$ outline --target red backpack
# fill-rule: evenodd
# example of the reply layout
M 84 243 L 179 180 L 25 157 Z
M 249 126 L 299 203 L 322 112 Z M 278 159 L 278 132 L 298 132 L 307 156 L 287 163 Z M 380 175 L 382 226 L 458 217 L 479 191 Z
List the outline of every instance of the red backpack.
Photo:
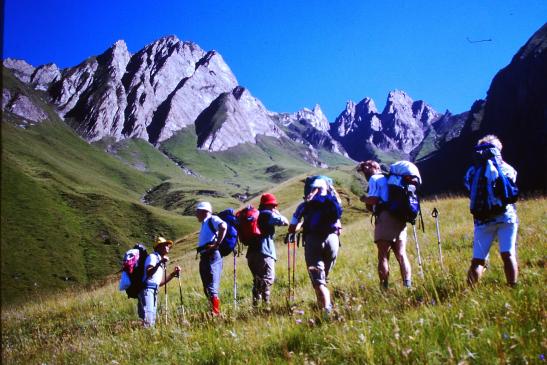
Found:
M 259 210 L 255 208 L 251 205 L 237 212 L 236 215 L 238 222 L 239 227 L 238 228 L 239 239 L 244 245 L 248 246 L 257 243 L 261 236 L 261 232 L 258 224 Z

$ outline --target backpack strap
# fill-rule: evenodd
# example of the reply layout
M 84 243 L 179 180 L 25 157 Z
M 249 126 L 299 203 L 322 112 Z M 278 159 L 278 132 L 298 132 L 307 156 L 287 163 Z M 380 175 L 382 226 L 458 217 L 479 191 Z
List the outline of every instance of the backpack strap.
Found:
M 214 227 L 214 225 L 212 221 L 212 217 L 210 218 L 209 218 L 208 222 L 208 226 L 211 231 L 212 232 L 217 233 L 217 231 Z

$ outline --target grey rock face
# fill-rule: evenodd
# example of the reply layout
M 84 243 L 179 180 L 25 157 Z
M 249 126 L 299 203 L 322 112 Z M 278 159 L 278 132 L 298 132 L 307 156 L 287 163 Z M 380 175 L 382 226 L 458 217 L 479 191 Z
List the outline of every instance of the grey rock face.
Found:
M 271 115 L 274 120 L 285 129 L 287 136 L 294 141 L 307 145 L 311 149 L 323 148 L 329 151 L 341 154 L 347 157 L 347 154 L 341 144 L 332 138 L 328 132 L 330 128 L 330 124 L 324 115 L 319 105 L 316 105 L 313 110 L 305 108 L 295 113 L 272 113 Z
M 40 90 L 46 91 L 52 83 L 60 78 L 61 73 L 58 67 L 54 64 L 47 64 L 38 67 L 31 76 L 30 81 L 34 88 Z
M 41 122 L 47 118 L 46 112 L 40 107 L 35 104 L 30 98 L 25 95 L 21 94 L 16 94 L 12 95 L 8 89 L 4 89 L 2 95 L 2 110 L 5 112 L 10 112 L 22 118 L 28 122 L 35 123 Z
M 237 81 L 235 77 L 220 55 L 216 51 L 211 51 L 206 54 L 196 63 L 195 70 L 192 74 L 184 78 L 175 89 L 160 106 L 157 111 L 152 125 L 148 129 L 150 132 L 151 142 L 155 143 L 163 141 L 172 136 L 174 132 L 194 123 L 199 114 L 215 99 L 222 93 L 231 92 L 237 85 Z M 160 131 L 158 135 L 151 131 Z M 161 115 L 163 110 L 165 110 L 165 114 Z
M 87 61 L 77 67 L 63 71 L 61 78 L 50 87 L 49 91 L 58 107 L 60 114 L 65 117 L 75 130 L 88 141 L 97 141 L 107 136 L 111 136 L 118 140 L 122 138 L 122 130 L 124 123 L 124 111 L 126 104 L 125 91 L 121 81 L 130 56 L 124 41 L 118 41 L 103 54 Z
M 157 109 L 170 95 L 184 79 L 194 74 L 196 64 L 206 53 L 194 43 L 183 42 L 173 35 L 161 39 L 147 46 L 132 57 L 127 67 L 127 72 L 122 79 L 127 95 L 127 106 L 125 110 L 125 125 L 122 133 L 126 137 L 138 137 L 148 140 L 149 133 L 148 126 L 153 123 L 154 114 L 162 111 Z M 156 121 L 154 125 L 161 124 Z
M 23 60 L 19 60 L 8 58 L 3 61 L 3 66 L 11 70 L 12 70 L 13 74 L 20 80 L 25 83 L 29 83 L 32 75 L 35 70 L 34 67 Z
M 276 137 L 284 136 L 284 134 L 277 126 L 271 118 L 268 112 L 259 100 L 255 98 L 244 88 L 238 86 L 228 93 L 223 93 L 207 108 L 198 116 L 195 125 L 198 138 L 198 148 L 211 151 L 222 151 L 245 142 L 256 143 L 256 135 L 262 135 Z
M 206 52 L 193 43 L 180 41 L 176 36 L 168 36 L 150 44 L 134 55 L 130 54 L 124 41 L 118 41 L 103 54 L 89 59 L 77 66 L 59 71 L 55 65 L 45 65 L 35 69 L 26 63 L 12 60 L 6 62 L 11 66 L 24 71 L 26 81 L 36 89 L 47 90 L 60 115 L 87 141 L 96 141 L 110 136 L 118 140 L 134 137 L 140 138 L 156 143 L 163 141 L 182 128 L 192 124 L 200 113 L 216 98 L 222 93 L 231 91 L 237 84 L 237 80 L 220 55 L 216 51 Z
M 199 148 L 212 151 L 221 151 L 242 143 L 256 143 L 256 135 L 287 137 L 284 131 L 289 131 L 292 139 L 308 146 L 311 159 L 316 162 L 317 148 L 325 148 L 333 152 L 345 154 L 343 147 L 328 134 L 330 124 L 318 104 L 312 110 L 304 109 L 288 117 L 286 125 L 276 123 L 284 114 L 271 113 L 245 89 L 239 86 L 236 78 L 221 56 L 215 51 L 206 52 L 194 43 L 180 41 L 176 36 L 167 36 L 152 43 L 131 56 L 124 41 L 119 41 L 101 55 L 89 58 L 77 66 L 61 70 L 52 64 L 40 66 L 36 69 L 22 61 L 6 60 L 7 64 L 16 69 L 30 86 L 47 92 L 58 113 L 79 135 L 91 142 L 110 137 L 117 141 L 127 138 L 142 138 L 157 146 L 178 131 L 195 123 Z
M 351 157 L 358 160 L 370 157 L 370 150 L 375 149 L 386 151 L 394 151 L 410 156 L 411 152 L 420 145 L 424 138 L 428 129 L 441 117 L 437 112 L 423 101 L 413 101 L 405 92 L 396 90 L 389 93 L 386 105 L 382 113 L 378 113 L 374 101 L 367 97 L 357 104 L 349 100 L 344 110 L 330 127 L 330 134 L 343 145 Z

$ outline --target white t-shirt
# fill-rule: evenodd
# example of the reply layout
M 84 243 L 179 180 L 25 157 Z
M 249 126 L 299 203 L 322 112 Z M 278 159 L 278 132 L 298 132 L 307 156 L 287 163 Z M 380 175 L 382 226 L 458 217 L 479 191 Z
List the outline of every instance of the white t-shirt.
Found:
M 216 215 L 211 215 L 202 222 L 200 233 L 199 235 L 197 247 L 201 247 L 213 241 L 219 228 L 220 224 L 225 222 Z M 216 231 L 212 231 L 209 222 L 211 219 L 212 224 Z
M 388 192 L 387 177 L 382 174 L 376 174 L 371 176 L 368 182 L 369 185 L 368 190 L 368 196 L 370 197 L 374 196 L 379 198 L 381 203 L 388 201 Z
M 155 284 L 159 286 L 163 278 L 164 274 L 164 269 L 163 265 L 160 265 L 155 272 L 152 277 L 148 278 L 146 272 L 146 271 L 149 266 L 156 266 L 160 260 L 160 257 L 158 253 L 155 252 L 149 255 L 148 255 L 145 261 L 144 267 L 145 269 L 144 276 L 143 281 L 144 279 L 145 284 Z

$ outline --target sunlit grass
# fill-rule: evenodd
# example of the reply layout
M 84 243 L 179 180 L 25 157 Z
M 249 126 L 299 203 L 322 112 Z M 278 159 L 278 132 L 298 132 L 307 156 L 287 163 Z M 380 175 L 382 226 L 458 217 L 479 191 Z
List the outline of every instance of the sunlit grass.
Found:
M 376 271 L 376 254 L 369 217 L 364 215 L 345 225 L 339 259 L 332 274 L 330 283 L 335 303 L 335 314 L 326 321 L 314 307 L 314 295 L 305 271 L 302 248 L 298 252 L 296 301 L 290 309 L 286 302 L 287 282 L 286 247 L 278 245 L 277 277 L 271 311 L 252 309 L 250 300 L 251 278 L 244 256 L 237 257 L 238 303 L 235 309 L 233 302 L 233 256 L 225 258 L 221 291 L 223 318 L 212 319 L 207 313 L 209 307 L 202 292 L 195 255 L 176 250 L 171 265 L 182 265 L 182 313 L 178 281 L 169 282 L 167 316 L 163 288 L 159 296 L 160 309 L 158 326 L 151 330 L 142 329 L 137 321 L 136 303 L 117 291 L 116 282 L 88 291 L 73 291 L 48 299 L 31 298 L 26 305 L 2 311 L 2 359 L 4 363 L 250 363 L 355 363 L 449 363 L 537 363 L 546 351 L 545 320 L 545 302 L 546 202 L 543 198 L 519 202 L 519 257 L 521 273 L 519 288 L 513 289 L 506 287 L 501 260 L 494 246 L 491 252 L 491 265 L 479 287 L 470 290 L 464 281 L 471 254 L 472 224 L 465 198 L 423 202 L 425 232 L 418 232 L 424 263 L 425 278 L 418 277 L 413 238 L 409 236 L 409 252 L 414 273 L 414 290 L 402 288 L 399 270 L 393 257 L 391 261 L 391 285 L 388 291 L 380 291 Z M 429 214 L 434 205 L 439 209 L 445 271 L 440 268 L 434 221 Z

